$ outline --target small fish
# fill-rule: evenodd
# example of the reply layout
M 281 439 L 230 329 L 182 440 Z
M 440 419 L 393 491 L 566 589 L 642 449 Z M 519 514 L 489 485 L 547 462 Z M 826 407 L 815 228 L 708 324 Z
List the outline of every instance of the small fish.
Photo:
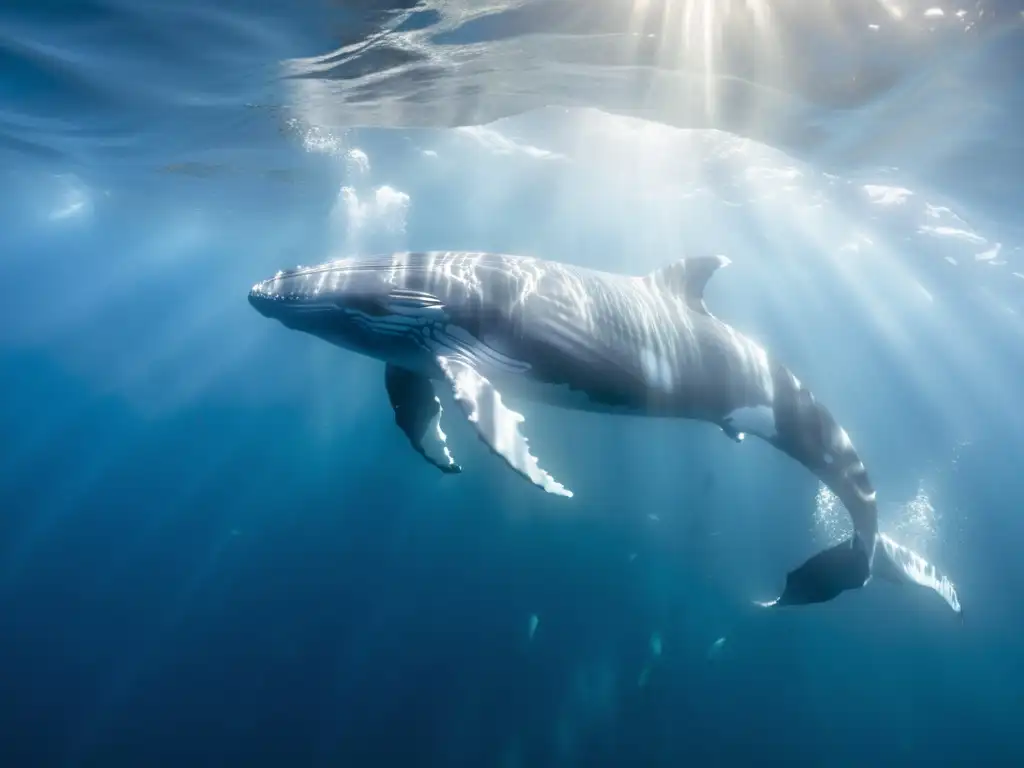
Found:
M 652 634 L 649 642 L 652 655 L 656 657 L 660 656 L 662 653 L 662 640 L 660 634 L 656 632 Z
M 712 643 L 707 652 L 707 658 L 710 662 L 720 657 L 723 648 L 727 638 L 723 636 L 717 639 Z
M 649 677 L 651 669 L 650 665 L 646 665 L 641 672 L 638 678 L 637 683 L 638 687 L 643 687 L 646 683 Z
M 640 673 L 637 683 L 638 687 L 642 687 L 646 684 L 653 669 L 662 653 L 662 640 L 659 632 L 653 632 L 649 641 L 649 645 L 651 656 Z

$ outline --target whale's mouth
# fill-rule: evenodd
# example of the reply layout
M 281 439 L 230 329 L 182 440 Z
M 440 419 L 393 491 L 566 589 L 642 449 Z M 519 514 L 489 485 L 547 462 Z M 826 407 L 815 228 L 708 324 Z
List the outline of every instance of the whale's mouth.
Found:
M 313 310 L 323 306 L 323 302 L 310 303 L 310 297 L 298 292 L 280 290 L 280 284 L 274 280 L 267 280 L 254 285 L 248 293 L 248 303 L 263 316 L 272 319 L 284 320 L 294 314 L 305 314 L 307 310 Z
M 309 279 L 310 270 L 297 270 L 280 271 L 271 278 L 259 281 L 249 290 L 248 301 L 261 315 L 268 317 L 279 317 L 284 312 L 292 311 L 310 302 L 322 303 L 321 285 Z
M 267 281 L 263 281 L 253 286 L 249 292 L 248 297 L 248 303 L 264 317 L 272 318 L 276 316 L 276 311 L 283 302 L 283 297 L 275 292 L 267 286 Z

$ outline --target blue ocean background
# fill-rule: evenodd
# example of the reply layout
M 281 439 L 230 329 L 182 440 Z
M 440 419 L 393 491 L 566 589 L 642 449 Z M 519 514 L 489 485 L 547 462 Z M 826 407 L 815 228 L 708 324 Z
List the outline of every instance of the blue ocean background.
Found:
M 320 1 L 3 0 L 0 20 L 0 766 L 325 766 L 1014 765 L 1024 760 L 1019 730 L 1024 663 L 1020 516 L 1024 361 L 1024 138 L 1024 5 L 1018 2 L 599 0 Z M 787 572 L 849 527 L 844 510 L 801 466 L 754 439 L 738 445 L 707 424 L 595 416 L 518 403 L 534 453 L 577 494 L 570 500 L 544 495 L 503 466 L 449 408 L 445 427 L 463 475 L 443 476 L 416 456 L 393 423 L 380 365 L 265 320 L 246 303 L 249 286 L 283 268 L 346 256 L 411 249 L 480 250 L 522 254 L 639 275 L 686 255 L 728 254 L 705 296 L 712 312 L 767 347 L 817 393 L 851 434 L 879 491 L 884 528 L 949 573 L 964 605 L 963 622 L 930 592 L 873 584 L 823 605 L 768 613 L 750 604 L 777 595 Z

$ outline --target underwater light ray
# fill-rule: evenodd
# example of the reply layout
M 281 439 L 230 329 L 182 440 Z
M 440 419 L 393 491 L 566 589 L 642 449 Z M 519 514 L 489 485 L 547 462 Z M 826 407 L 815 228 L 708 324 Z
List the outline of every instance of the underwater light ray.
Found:
M 197 267 L 198 261 L 208 257 L 217 240 L 214 232 L 199 226 L 176 237 L 167 235 L 178 227 L 179 216 L 141 240 L 135 239 L 113 248 L 118 252 L 142 257 L 88 269 L 76 264 L 75 273 L 80 273 L 69 301 L 53 304 L 54 311 L 26 323 L 24 342 L 55 344 L 64 366 L 98 387 L 102 394 L 125 396 L 139 409 L 153 411 L 203 396 L 204 390 L 231 372 L 231 366 L 241 364 L 267 330 L 253 323 L 237 287 L 249 283 L 243 261 L 233 259 L 225 269 L 213 274 Z M 260 233 L 259 249 L 245 253 L 249 257 L 289 250 L 302 223 L 274 225 L 272 232 Z M 228 331 L 238 331 L 230 337 L 240 339 L 215 355 L 210 353 L 215 339 L 228 337 Z M 158 303 L 147 299 L 148 295 L 158 297 Z M 62 266 L 70 278 L 71 268 Z M 131 314 L 134 322 L 123 322 Z
M 232 314 L 241 315 L 237 293 L 230 290 L 233 282 L 226 280 L 222 282 L 199 282 L 195 291 L 181 297 L 175 297 L 173 310 L 160 319 L 148 335 L 147 345 L 131 359 L 126 361 L 119 374 L 121 386 L 130 387 L 159 367 L 172 367 L 169 363 L 196 370 L 198 366 L 190 365 L 183 361 L 184 353 L 199 339 L 207 336 L 216 327 L 218 335 L 227 336 L 224 320 L 230 318 Z
M 867 261 L 853 268 L 842 253 L 831 258 L 830 270 L 863 310 L 859 313 L 866 330 L 870 330 L 874 338 L 872 361 L 906 380 L 924 408 L 940 420 L 956 426 L 969 424 L 977 418 L 971 398 L 954 397 L 955 386 L 948 382 L 952 375 L 965 369 L 966 362 L 963 350 L 970 348 L 951 325 L 951 317 L 941 301 L 902 305 L 898 296 L 914 291 L 917 284 L 907 266 L 881 252 L 886 246 L 881 241 L 878 252 L 867 255 Z M 875 307 L 890 306 L 889 315 L 881 314 Z M 981 383 L 975 376 L 972 388 Z M 901 305 L 899 312 L 893 307 Z
M 181 475 L 180 481 L 173 484 L 160 495 L 159 514 L 148 513 L 141 516 L 142 522 L 130 540 L 111 553 L 103 573 L 97 575 L 94 591 L 99 594 L 114 590 L 131 579 L 132 573 L 142 566 L 140 558 L 153 550 L 155 544 L 168 529 L 172 521 L 179 519 L 185 514 L 193 514 L 207 489 L 245 445 L 240 439 L 222 439 L 215 442 L 215 449 L 211 451 L 207 445 L 203 453 L 196 456 L 190 471 Z
M 420 597 L 422 591 L 431 592 L 423 572 L 430 572 L 433 578 L 447 578 L 450 560 L 465 556 L 460 550 L 458 514 L 441 516 L 425 515 L 422 508 L 390 493 L 377 501 L 387 509 L 374 510 L 375 517 L 386 516 L 390 525 L 376 528 L 374 546 L 377 563 L 402 563 L 405 567 L 405 579 L 398 585 L 384 572 L 368 574 L 361 592 L 373 594 L 356 621 L 350 623 L 351 628 L 326 675 L 330 676 L 334 712 L 340 714 L 349 708 L 348 701 L 353 691 L 369 679 L 367 671 L 383 650 L 391 650 L 403 641 L 395 638 L 394 625 L 411 619 L 415 621 L 424 609 Z M 328 716 L 319 736 L 320 750 L 328 752 L 332 741 L 333 716 Z M 355 497 L 378 495 L 371 484 L 364 488 L 352 488 L 351 495 Z M 498 519 L 497 510 L 508 498 L 499 495 L 488 515 Z M 455 513 L 457 506 L 447 508 L 442 504 L 434 508 Z M 478 482 L 492 484 L 485 477 Z M 445 547 L 455 545 L 454 553 Z
M 168 407 L 168 401 L 177 398 L 177 406 L 201 397 L 214 382 L 230 374 L 255 345 L 259 337 L 245 336 L 249 343 L 231 345 L 229 349 L 200 362 L 191 355 L 186 342 L 211 335 L 214 321 L 230 316 L 229 304 L 234 301 L 244 314 L 244 303 L 233 290 L 234 300 L 207 291 L 192 304 L 184 325 L 172 314 L 166 327 L 171 334 L 161 343 L 149 336 L 144 347 L 114 350 L 109 343 L 102 356 L 117 353 L 113 365 L 97 366 L 98 360 L 77 350 L 71 368 L 89 367 L 77 374 L 88 379 L 100 378 L 102 392 L 96 390 L 82 402 L 61 406 L 61 402 L 34 418 L 4 457 L 5 467 L 23 475 L 44 458 L 64 436 L 76 434 L 108 393 L 128 397 L 141 412 Z M 30 330 L 30 336 L 71 333 L 102 338 L 103 329 L 95 327 L 111 320 L 92 316 L 113 299 L 112 291 L 127 295 L 141 292 L 191 270 L 205 240 L 195 228 L 182 237 L 167 236 L 180 227 L 174 226 L 142 244 L 128 244 L 123 253 L 151 255 L 147 258 L 127 260 L 108 269 L 78 269 L 89 278 L 99 273 L 101 280 L 77 279 L 69 312 L 65 302 L 50 305 L 55 311 L 44 327 Z M 4 580 L 13 580 L 33 560 L 33 554 L 71 516 L 97 483 L 130 455 L 139 439 L 104 445 L 104 434 L 90 437 L 90 453 L 56 478 L 37 516 L 4 547 Z M 183 391 L 171 392 L 174 378 L 153 379 L 160 361 L 168 373 L 186 374 L 191 380 Z M 151 375 L 147 393 L 143 379 L 147 373 Z M 223 314 L 211 314 L 213 307 L 219 307 Z M 277 235 L 285 240 L 286 235 L 276 228 Z M 216 333 L 224 333 L 225 327 L 219 326 Z
M 379 369 L 366 361 L 339 353 L 339 350 L 310 343 L 296 364 L 305 372 L 303 388 L 304 413 L 318 440 L 332 441 L 342 437 L 354 437 L 356 431 L 362 428 L 355 416 L 364 411 L 369 404 L 379 401 L 379 408 L 387 408 L 385 397 L 381 390 Z M 343 391 L 338 385 L 339 380 L 346 383 Z
M 47 464 L 49 469 L 31 473 L 50 478 L 50 482 L 41 490 L 42 498 L 32 505 L 34 510 L 31 520 L 6 542 L 0 553 L 0 583 L 10 588 L 18 584 L 20 577 L 32 562 L 36 550 L 44 544 L 55 529 L 71 518 L 88 513 L 89 509 L 83 509 L 82 499 L 89 499 L 89 491 L 97 485 L 100 478 L 122 464 L 138 444 L 139 438 L 125 439 L 125 435 L 113 429 L 104 433 L 91 435 L 90 451 L 83 457 L 76 452 L 75 461 L 69 461 L 62 471 L 54 473 L 53 468 L 60 465 L 54 459 L 54 444 L 48 443 L 45 451 L 39 451 L 30 461 Z M 64 433 L 75 433 L 65 425 Z
M 159 235 L 151 235 L 141 242 L 118 243 L 114 250 L 116 258 L 106 258 L 85 268 L 77 263 L 73 274 L 70 265 L 60 264 L 57 283 L 73 279 L 74 287 L 61 290 L 63 300 L 58 303 L 48 302 L 46 315 L 28 319 L 25 336 L 33 340 L 65 336 L 88 324 L 106 306 L 119 299 L 124 300 L 137 294 L 141 286 L 158 283 L 170 268 L 183 270 L 196 268 L 196 261 L 202 254 L 198 246 L 205 237 L 205 225 L 193 218 L 162 228 Z M 109 255 L 111 248 L 107 243 L 101 251 Z
M 958 429 L 977 422 L 979 403 L 985 409 L 1003 410 L 1012 400 L 1003 377 L 986 373 L 997 369 L 987 350 L 958 320 L 947 299 L 940 298 L 926 304 L 919 304 L 920 310 L 913 310 L 909 305 L 900 317 L 893 311 L 893 322 L 902 324 L 905 330 L 898 336 L 888 335 L 889 342 L 884 348 L 893 370 L 909 377 L 918 396 L 922 397 L 935 415 Z M 882 282 L 891 286 L 906 285 L 910 291 L 918 284 L 911 268 L 889 249 L 888 243 L 881 241 L 874 259 L 877 273 L 884 271 L 889 276 Z M 971 396 L 955 396 L 955 387 L 966 387 Z M 858 283 L 854 275 L 849 281 Z
M 969 333 L 967 328 L 950 318 L 945 332 L 950 343 L 958 350 L 961 365 L 973 374 L 969 380 L 975 384 L 973 396 L 965 399 L 964 407 L 970 406 L 976 410 L 979 406 L 991 409 L 991 416 L 999 422 L 1013 424 L 1019 429 L 1024 429 L 1024 413 L 1019 406 L 1020 395 L 1016 376 L 1023 361 L 1016 348 L 998 349 L 984 343 L 992 338 L 977 332 Z M 1019 315 L 1008 312 L 1008 308 L 982 287 L 977 293 L 987 299 L 977 304 L 975 308 L 988 314 L 992 326 L 1012 327 L 1015 333 L 1024 335 L 1024 325 L 1021 321 Z M 998 375 L 993 372 L 1006 373 L 1010 375 Z
M 124 358 L 120 369 L 111 373 L 113 387 L 133 400 L 141 411 L 151 414 L 183 408 L 203 399 L 221 381 L 240 371 L 253 357 L 263 339 L 270 335 L 266 328 L 252 328 L 244 307 L 239 306 L 237 290 L 233 290 L 236 280 L 226 279 L 223 284 L 211 283 L 196 293 L 174 302 L 174 311 L 149 334 L 147 344 Z M 231 338 L 237 340 L 227 345 L 213 343 L 213 338 Z
M 771 264 L 772 279 L 758 295 L 765 300 L 774 322 L 778 322 L 784 332 L 783 337 L 795 339 L 799 348 L 812 349 L 815 342 L 814 325 L 808 321 L 805 313 L 819 311 L 823 308 L 818 289 L 818 283 L 798 258 L 791 256 L 788 249 L 784 249 L 765 239 L 763 234 L 752 235 L 748 239 L 750 252 L 757 253 L 772 251 L 776 253 L 763 256 L 763 261 Z M 770 232 L 774 224 L 774 217 L 765 206 L 755 201 L 748 204 L 749 220 L 761 233 Z M 805 248 L 805 244 L 799 242 L 794 250 Z
M 525 182 L 534 172 L 544 170 L 543 165 L 548 162 L 563 162 L 561 156 L 539 147 L 521 143 L 499 131 L 497 126 L 496 125 L 474 126 L 452 133 L 440 142 L 440 153 L 444 158 L 454 157 L 464 153 L 467 143 L 472 142 L 472 152 L 483 156 L 481 162 L 473 164 L 458 180 L 460 196 L 465 198 L 465 211 L 471 232 L 487 232 L 494 228 L 486 218 L 490 212 L 508 210 L 515 201 L 516 191 L 528 186 Z M 488 246 L 479 246 L 468 250 L 487 250 Z M 532 240 L 535 235 L 532 227 L 529 233 Z M 517 158 L 522 158 L 522 162 L 511 162 Z
M 812 349 L 818 344 L 817 325 L 808 319 L 808 313 L 828 312 L 828 306 L 822 294 L 822 279 L 828 275 L 819 268 L 828 265 L 829 239 L 822 231 L 828 227 L 822 216 L 830 210 L 818 202 L 822 197 L 821 189 L 808 193 L 799 181 L 805 177 L 805 171 L 789 158 L 772 159 L 773 151 L 764 157 L 766 148 L 757 146 L 750 140 L 730 136 L 724 139 L 722 155 L 731 177 L 738 180 L 738 190 L 744 197 L 745 220 L 749 223 L 746 249 L 763 255 L 759 260 L 771 265 L 773 277 L 760 296 L 766 299 L 773 321 L 781 324 L 784 339 L 796 339 L 800 349 Z M 792 214 L 817 206 L 815 216 Z M 777 197 L 783 194 L 786 199 L 781 203 Z M 813 231 L 816 223 L 820 231 Z
M 138 648 L 133 656 L 120 658 L 106 689 L 98 694 L 91 707 L 87 709 L 74 729 L 67 748 L 69 762 L 73 764 L 81 762 L 82 754 L 88 751 L 108 727 L 116 721 L 120 710 L 128 704 L 145 672 L 157 664 L 161 658 L 175 651 L 173 643 L 168 647 L 168 636 L 189 618 L 193 599 L 205 587 L 216 572 L 226 550 L 230 547 L 233 537 L 228 531 L 210 544 L 206 554 L 196 566 L 192 575 L 184 581 L 176 595 L 172 595 L 149 639 Z
M 6 440 L 0 460 L 0 468 L 5 476 L 13 478 L 31 476 L 30 466 L 49 450 L 69 424 L 74 424 L 83 418 L 89 407 L 88 402 L 73 402 L 56 398 L 50 400 L 46 409 L 33 408 L 32 402 L 18 402 L 13 399 L 22 393 L 16 391 L 8 396 L 6 405 L 11 408 L 11 420 L 31 414 L 28 423 L 20 422 L 9 433 L 18 435 L 17 440 Z M 34 391 L 26 394 L 35 395 Z
M 233 380 L 239 372 L 244 371 L 254 359 L 260 344 L 260 336 L 254 335 L 246 336 L 243 342 L 232 345 L 227 351 L 218 353 L 212 350 L 208 353 L 205 363 L 197 368 L 189 377 L 179 377 L 176 381 L 170 382 L 156 402 L 150 401 L 149 406 L 159 411 L 184 409 L 196 403 L 204 401 L 209 393 L 221 386 L 223 382 Z M 174 361 L 168 361 L 166 370 L 173 371 L 180 370 Z M 154 377 L 160 377 L 159 372 L 154 370 Z
M 865 310 L 863 314 L 867 323 L 877 329 L 885 340 L 884 353 L 894 370 L 909 371 L 919 392 L 928 398 L 936 412 L 949 411 L 943 397 L 935 390 L 933 373 L 919 356 L 919 347 L 909 330 L 911 320 L 929 330 L 942 320 L 932 305 L 934 300 L 921 286 L 910 268 L 885 239 L 874 233 L 867 243 L 878 243 L 859 254 L 847 254 L 837 247 L 844 233 L 854 231 L 853 222 L 837 205 L 825 199 L 827 206 L 819 208 L 816 216 L 788 217 L 800 250 L 820 255 L 821 263 L 846 286 L 848 291 Z M 893 301 L 894 292 L 917 297 L 920 310 L 915 311 L 903 300 Z M 755 203 L 753 213 L 771 229 L 776 222 L 767 220 L 765 204 Z M 801 187 L 790 185 L 788 200 L 797 206 L 805 197 Z M 758 177 L 747 174 L 747 184 L 757 184 Z M 910 366 L 905 366 L 903 355 L 910 355 L 914 360 Z M 803 270 L 793 262 L 794 271 Z M 919 299 L 927 299 L 927 304 L 921 304 Z M 764 199 L 758 194 L 754 199 Z
M 680 71 L 691 74 L 697 93 L 684 95 L 677 90 L 659 91 L 653 88 L 655 77 L 646 78 L 640 101 L 644 109 L 652 106 L 658 110 L 658 101 L 675 97 L 689 105 L 696 114 L 690 116 L 691 127 L 718 127 L 723 106 L 720 84 L 739 78 L 737 56 L 727 57 L 726 40 L 728 36 L 730 51 L 742 51 L 750 60 L 747 66 L 759 73 L 759 81 L 771 83 L 781 78 L 784 67 L 780 44 L 773 25 L 770 4 L 765 0 L 633 0 L 625 34 L 633 41 L 633 61 L 660 70 Z M 756 113 L 745 118 L 755 122 L 760 118 Z M 690 86 L 685 79 L 681 84 L 684 90 Z
M 944 360 L 929 361 L 925 356 L 927 348 L 922 342 L 935 334 L 943 322 L 941 310 L 929 301 L 917 304 L 905 303 L 897 310 L 900 303 L 894 296 L 897 292 L 905 297 L 913 294 L 919 284 L 896 254 L 887 254 L 885 246 L 880 244 L 876 253 L 866 257 L 871 269 L 854 268 L 843 254 L 833 257 L 832 264 L 836 274 L 862 308 L 866 323 L 875 329 L 876 351 L 888 370 L 907 380 L 915 394 L 926 402 L 929 410 L 946 418 L 967 418 L 968 412 L 962 404 L 951 408 L 946 393 L 938 387 L 937 368 L 956 368 L 956 348 L 944 345 Z

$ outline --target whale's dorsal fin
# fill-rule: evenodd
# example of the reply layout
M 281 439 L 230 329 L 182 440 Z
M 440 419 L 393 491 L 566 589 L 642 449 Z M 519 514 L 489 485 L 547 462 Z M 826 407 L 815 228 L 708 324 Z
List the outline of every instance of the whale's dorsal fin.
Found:
M 660 268 L 649 274 L 648 279 L 665 290 L 681 295 L 691 309 L 704 315 L 711 316 L 704 303 L 703 296 L 705 288 L 712 275 L 719 269 L 728 265 L 732 262 L 722 254 L 717 256 L 684 258 Z

